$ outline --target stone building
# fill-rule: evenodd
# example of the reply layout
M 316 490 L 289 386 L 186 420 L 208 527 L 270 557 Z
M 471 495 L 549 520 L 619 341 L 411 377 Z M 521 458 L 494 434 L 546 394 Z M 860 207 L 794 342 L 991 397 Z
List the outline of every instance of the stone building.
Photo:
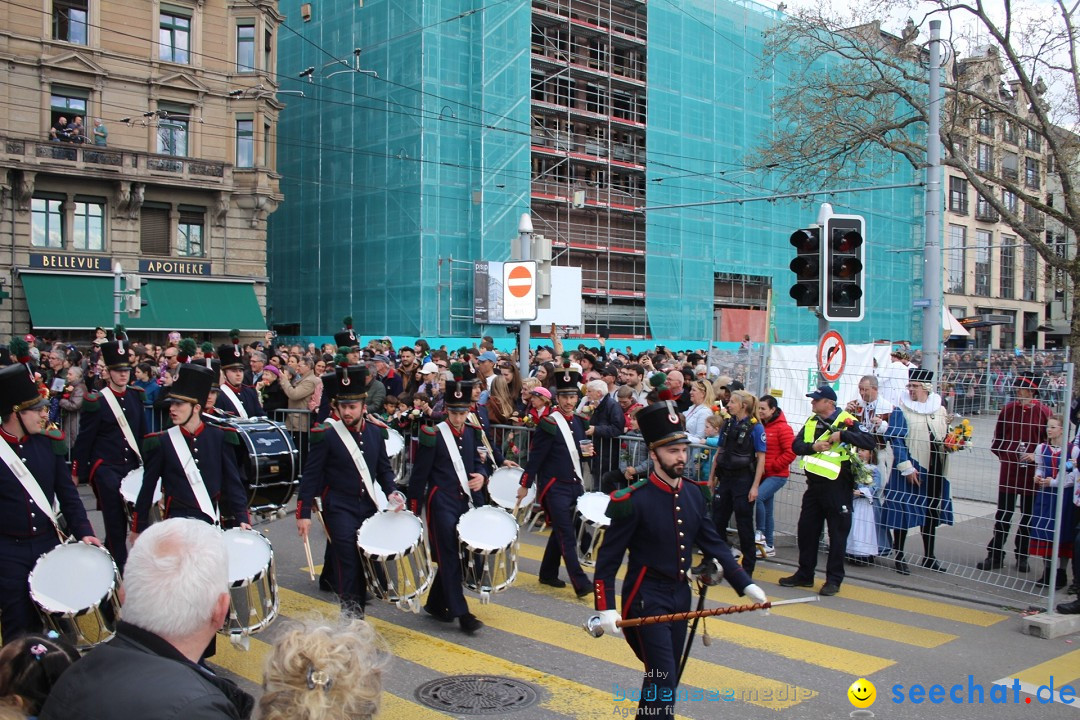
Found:
M 275 69 L 278 26 L 282 23 L 275 0 L 144 0 L 38 0 L 0 4 L 0 56 L 6 76 L 0 87 L 0 279 L 8 295 L 0 306 L 0 337 L 30 332 L 79 341 L 88 329 L 113 324 L 115 268 L 142 275 L 145 306 L 137 317 L 120 316 L 136 339 L 161 340 L 167 331 L 222 333 L 235 326 L 249 334 L 265 330 L 266 220 L 282 201 L 275 165 L 276 124 L 285 107 L 278 99 Z

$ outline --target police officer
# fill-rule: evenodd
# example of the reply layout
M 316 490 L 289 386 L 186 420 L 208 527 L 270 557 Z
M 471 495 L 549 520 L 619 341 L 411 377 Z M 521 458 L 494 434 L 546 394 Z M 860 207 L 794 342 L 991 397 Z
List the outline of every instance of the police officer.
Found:
M 467 422 L 472 389 L 455 381 L 446 381 L 445 396 L 448 418 L 436 426 L 421 426 L 418 454 L 412 470 L 408 490 L 410 509 L 419 516 L 421 504 L 425 505 L 430 544 L 434 550 L 438 566 L 424 610 L 439 621 L 450 622 L 457 617 L 461 630 L 474 635 L 484 624 L 470 612 L 464 596 L 462 581 L 463 577 L 458 545 L 457 524 L 460 517 L 472 507 L 485 504 L 481 492 L 488 476 L 488 467 L 477 452 L 482 446 L 480 427 Z M 461 478 L 456 469 L 458 457 L 465 476 Z M 448 446 L 448 434 L 454 443 Z
M 222 514 L 232 518 L 245 528 L 251 528 L 246 494 L 238 469 L 234 447 L 240 443 L 236 430 L 205 424 L 202 419 L 202 410 L 206 404 L 214 376 L 214 371 L 202 364 L 190 363 L 181 367 L 167 399 L 173 430 L 149 434 L 142 445 L 146 462 L 142 488 L 136 501 L 132 519 L 131 535 L 133 540 L 150 525 L 150 512 L 156 488 L 160 480 L 164 504 L 164 518 L 179 517 L 195 518 L 210 523 L 218 523 Z M 203 507 L 195 483 L 201 483 L 212 508 Z M 190 456 L 198 476 L 189 477 L 185 470 L 187 459 L 180 455 Z
M 58 532 L 48 513 L 56 499 L 72 534 L 88 544 L 99 545 L 66 466 L 66 445 L 62 431 L 44 429 L 48 411 L 48 401 L 30 375 L 26 365 L 19 363 L 0 369 L 0 437 L 32 476 L 25 480 L 38 486 L 49 511 L 38 506 L 31 493 L 18 478 L 8 459 L 0 460 L 0 633 L 4 644 L 23 633 L 40 631 L 41 623 L 29 593 L 28 577 L 39 557 L 59 544 Z
M 786 587 L 813 587 L 819 541 L 824 525 L 828 525 L 830 546 L 826 567 L 826 581 L 819 593 L 825 597 L 837 594 L 845 576 L 844 555 L 851 524 L 851 510 L 854 486 L 851 462 L 858 462 L 853 448 L 874 449 L 876 441 L 872 435 L 861 428 L 858 417 L 836 407 L 837 397 L 832 387 L 822 385 L 809 395 L 813 414 L 795 436 L 793 446 L 794 453 L 801 457 L 800 466 L 806 473 L 807 486 L 803 497 L 797 532 L 799 564 L 795 574 L 779 579 L 779 585 Z
M 522 500 L 535 482 L 539 484 L 537 497 L 552 528 L 539 571 L 539 583 L 559 588 L 567 585 L 558 577 L 560 556 L 565 563 L 571 584 L 578 597 L 583 597 L 591 592 L 591 585 L 580 564 L 573 521 L 576 501 L 584 492 L 582 473 L 587 456 L 582 455 L 581 442 L 587 440 L 584 421 L 573 413 L 579 399 L 580 373 L 570 369 L 568 358 L 555 374 L 557 409 L 543 418 L 532 434 L 530 450 L 517 497 Z
M 383 509 L 380 505 L 383 495 L 393 510 L 401 510 L 405 503 L 405 497 L 394 489 L 394 475 L 385 448 L 386 428 L 371 421 L 366 415 L 367 368 L 362 365 L 339 369 L 339 380 L 323 390 L 334 395 L 333 404 L 338 418 L 318 425 L 311 430 L 310 448 L 304 467 L 298 495 L 296 514 L 299 536 L 307 538 L 310 530 L 312 505 L 316 496 L 323 497 L 323 516 L 329 539 L 335 549 L 329 555 L 332 564 L 329 579 L 344 609 L 363 618 L 367 583 L 357 544 L 357 532 L 364 521 Z M 368 473 L 362 473 L 353 457 L 353 451 L 358 448 Z
M 615 608 L 615 576 L 628 549 L 629 559 L 622 591 L 622 612 L 626 619 L 689 611 L 691 602 L 689 579 L 694 545 L 721 564 L 726 579 L 736 591 L 761 604 L 768 598 L 736 562 L 729 548 L 706 515 L 708 496 L 707 483 L 683 478 L 689 440 L 674 401 L 665 400 L 641 409 L 636 417 L 652 463 L 652 474 L 612 494 L 606 514 L 612 519 L 597 557 L 594 590 L 600 625 L 606 633 L 622 637 L 623 631 L 615 625 L 621 617 Z M 679 661 L 685 642 L 687 621 L 628 628 L 624 637 L 646 668 L 638 715 L 673 716 Z
M 244 370 L 242 351 L 237 345 L 224 344 L 218 347 L 218 355 L 225 378 L 225 382 L 221 384 L 215 406 L 221 412 L 233 417 L 249 418 L 263 416 L 263 411 L 255 387 L 243 384 Z
M 90 393 L 85 399 L 80 421 L 80 429 L 72 450 L 73 464 L 72 472 L 79 482 L 89 481 L 95 493 L 105 526 L 105 544 L 121 571 L 127 558 L 126 537 L 128 526 L 125 502 L 120 492 L 120 485 L 125 476 L 142 464 L 141 451 L 138 444 L 145 435 L 145 418 L 142 389 L 129 383 L 132 375 L 124 341 L 114 341 L 101 345 L 102 356 L 106 365 L 107 385 L 99 392 Z

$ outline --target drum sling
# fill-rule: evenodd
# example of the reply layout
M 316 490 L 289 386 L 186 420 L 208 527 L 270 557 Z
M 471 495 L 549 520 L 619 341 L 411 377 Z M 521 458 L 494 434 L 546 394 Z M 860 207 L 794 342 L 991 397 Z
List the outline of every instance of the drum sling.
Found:
M 220 517 L 210 498 L 199 470 L 179 426 L 174 426 L 167 433 L 185 474 L 188 480 L 201 511 L 211 518 L 215 525 L 220 524 Z
M 375 484 L 363 454 L 354 437 L 340 420 L 329 420 L 328 424 L 336 431 L 360 474 L 366 490 L 369 496 L 375 504 L 378 510 L 382 511 L 387 508 L 388 502 L 387 498 L 381 487 Z

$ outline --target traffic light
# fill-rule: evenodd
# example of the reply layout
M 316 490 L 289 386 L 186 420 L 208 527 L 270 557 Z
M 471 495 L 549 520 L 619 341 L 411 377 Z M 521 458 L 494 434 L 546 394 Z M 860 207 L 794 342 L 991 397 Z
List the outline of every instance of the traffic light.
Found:
M 826 235 L 823 314 L 827 321 L 852 322 L 862 320 L 864 316 L 864 306 L 865 246 L 864 242 L 865 222 L 863 217 L 855 215 L 833 215 L 826 221 Z
M 796 230 L 790 237 L 790 244 L 796 248 L 797 254 L 788 267 L 796 274 L 797 281 L 790 289 L 789 293 L 799 307 L 813 307 L 819 304 L 821 272 L 821 250 L 820 233 L 818 227 Z
M 530 259 L 537 262 L 536 287 L 538 304 L 539 308 L 550 308 L 552 260 L 553 256 L 552 241 L 541 234 L 533 234 Z
M 147 280 L 143 278 L 137 273 L 128 273 L 124 276 L 127 293 L 124 296 L 124 311 L 129 318 L 139 318 L 141 313 L 141 309 L 149 303 L 142 296 L 142 287 L 147 284 Z

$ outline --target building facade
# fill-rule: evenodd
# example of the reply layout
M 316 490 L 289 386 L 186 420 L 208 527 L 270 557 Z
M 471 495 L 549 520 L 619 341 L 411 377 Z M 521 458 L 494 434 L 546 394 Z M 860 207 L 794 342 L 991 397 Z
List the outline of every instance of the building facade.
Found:
M 0 87 L 0 231 L 8 247 L 0 258 L 0 275 L 10 295 L 0 307 L 0 335 L 31 331 L 77 340 L 85 330 L 113 324 L 115 269 L 142 275 L 145 306 L 137 317 L 120 316 L 137 337 L 161 339 L 166 331 L 265 331 L 266 220 L 282 200 L 276 163 L 276 126 L 285 106 L 277 100 L 276 47 L 280 16 L 273 0 L 151 0 L 133 3 L 120 0 L 37 0 L 0 5 L 0 55 L 8 72 Z
M 498 332 L 473 322 L 473 261 L 507 261 L 520 214 L 530 212 L 536 230 L 552 240 L 554 264 L 582 269 L 583 335 L 694 341 L 721 340 L 735 328 L 756 326 L 755 340 L 763 341 L 771 299 L 773 339 L 785 342 L 816 341 L 817 319 L 789 298 L 792 231 L 816 222 L 817 204 L 764 200 L 776 192 L 772 177 L 745 171 L 746 155 L 775 122 L 772 98 L 792 69 L 779 64 L 762 73 L 763 33 L 781 17 L 776 11 L 751 3 L 708 0 L 692 7 L 632 0 L 545 0 L 491 5 L 476 13 L 451 0 L 377 0 L 310 3 L 286 0 L 280 5 L 288 26 L 278 50 L 282 88 L 306 89 L 309 95 L 282 119 L 279 161 L 287 203 L 270 219 L 270 319 L 277 329 L 290 335 L 328 335 L 350 314 L 360 333 L 449 337 Z M 866 320 L 846 326 L 849 342 L 916 337 L 911 297 L 920 266 L 911 251 L 922 238 L 922 196 L 916 187 L 832 197 L 835 212 L 866 216 L 869 277 Z M 911 183 L 914 172 L 897 167 L 880 184 Z
M 1007 350 L 1045 346 L 1050 325 L 1049 305 L 1054 299 L 1053 282 L 1036 250 L 1025 242 L 956 169 L 945 168 L 946 209 L 943 230 L 945 303 L 957 319 L 996 315 L 1002 324 L 986 325 L 976 321 L 971 329 L 972 337 L 955 340 L 951 344 Z M 1017 183 L 1030 193 L 1049 197 L 1046 150 L 1040 135 L 1017 124 L 1015 116 L 1024 117 L 1033 99 L 1025 97 L 1017 82 L 1005 83 L 1001 60 L 991 48 L 961 59 L 952 71 L 961 83 L 978 84 L 1010 106 L 1009 114 L 1001 114 L 963 102 L 947 104 L 958 116 L 949 124 L 955 135 L 954 146 L 977 170 Z M 991 185 L 1008 211 L 1041 234 L 1047 230 L 1043 214 L 1025 205 L 1008 189 Z

